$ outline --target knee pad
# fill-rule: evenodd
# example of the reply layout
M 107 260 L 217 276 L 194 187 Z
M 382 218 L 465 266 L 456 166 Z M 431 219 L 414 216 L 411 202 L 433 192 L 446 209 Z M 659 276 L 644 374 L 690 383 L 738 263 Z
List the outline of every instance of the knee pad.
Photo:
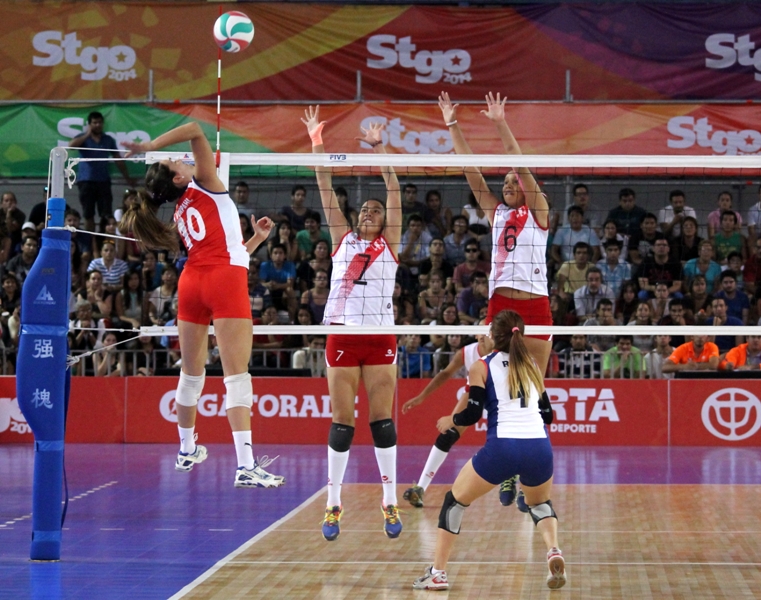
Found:
M 452 447 L 460 438 L 460 432 L 454 427 L 449 429 L 444 433 L 438 436 L 435 442 L 435 447 L 443 452 L 448 453 Z
M 192 407 L 196 406 L 203 390 L 205 379 L 205 374 L 194 376 L 188 375 L 183 371 L 181 371 L 176 392 L 175 403 L 187 407 Z
M 336 452 L 346 452 L 350 449 L 353 439 L 355 429 L 354 427 L 337 423 L 332 423 L 329 435 L 328 446 Z
M 397 436 L 395 426 L 392 419 L 384 419 L 370 423 L 370 426 L 375 448 L 389 448 L 395 446 L 397 443 Z
M 224 378 L 224 382 L 226 389 L 226 402 L 225 404 L 226 410 L 239 407 L 251 409 L 253 401 L 251 375 L 247 372 L 229 376 Z
M 466 507 L 468 506 L 458 503 L 450 490 L 446 495 L 440 513 L 438 527 L 453 534 L 459 534 L 463 515 Z
M 557 516 L 553 508 L 550 500 L 529 508 L 529 512 L 536 526 L 541 520 L 548 518 L 555 518 L 557 521 Z

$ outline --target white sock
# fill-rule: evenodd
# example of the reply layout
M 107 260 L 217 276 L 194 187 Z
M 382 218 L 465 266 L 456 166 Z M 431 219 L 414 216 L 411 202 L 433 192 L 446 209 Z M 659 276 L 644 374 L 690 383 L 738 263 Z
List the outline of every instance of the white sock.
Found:
M 442 570 L 439 570 L 433 567 L 432 566 L 431 571 L 433 575 L 437 575 L 446 571 Z
M 180 452 L 191 454 L 195 452 L 196 446 L 194 432 L 194 427 L 187 428 L 179 427 L 178 428 L 181 445 Z
M 432 481 L 436 473 L 449 454 L 441 450 L 435 446 L 433 446 L 430 452 L 424 468 L 418 481 L 418 486 L 419 484 L 425 491 Z
M 375 447 L 375 453 L 382 481 L 383 495 L 383 506 L 391 504 L 397 505 L 396 484 L 396 465 L 397 449 L 396 445 L 388 448 L 381 448 Z
M 338 452 L 328 446 L 328 497 L 327 506 L 341 506 L 341 489 L 344 476 L 347 467 L 350 451 Z
M 250 430 L 245 431 L 232 431 L 234 441 L 238 464 L 239 467 L 243 467 L 250 470 L 254 468 L 254 461 L 252 447 L 252 434 Z

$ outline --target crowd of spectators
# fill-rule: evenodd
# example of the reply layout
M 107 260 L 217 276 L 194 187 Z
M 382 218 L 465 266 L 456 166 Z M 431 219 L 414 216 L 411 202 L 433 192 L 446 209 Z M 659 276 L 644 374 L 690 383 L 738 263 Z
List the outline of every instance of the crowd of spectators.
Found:
M 671 191 L 667 205 L 656 215 L 638 206 L 634 189 L 620 189 L 618 206 L 606 211 L 592 204 L 587 184 L 575 185 L 572 206 L 552 214 L 546 257 L 553 322 L 557 325 L 578 325 L 578 335 L 555 337 L 548 375 L 556 377 L 666 377 L 674 370 L 662 367 L 676 347 L 696 342 L 692 336 L 618 336 L 584 335 L 584 325 L 743 325 L 761 323 L 761 240 L 758 229 L 761 218 L 761 203 L 754 204 L 744 220 L 732 207 L 732 194 L 721 192 L 716 209 L 701 222 L 681 191 Z M 158 251 L 141 252 L 135 243 L 79 232 L 72 235 L 71 346 L 74 355 L 111 345 L 111 350 L 85 357 L 75 368 L 77 374 L 115 375 L 152 373 L 151 352 L 164 351 L 168 366 L 181 362 L 176 338 L 136 338 L 134 333 L 105 331 L 175 323 L 177 283 L 185 258 Z M 491 245 L 489 222 L 472 197 L 460 210 L 445 207 L 440 192 L 431 189 L 420 202 L 416 185 L 407 182 L 403 190 L 404 225 L 393 304 L 396 324 L 475 324 L 486 316 Z M 276 223 L 270 240 L 250 258 L 249 291 L 253 324 L 260 326 L 252 340 L 252 366 L 309 368 L 316 375 L 324 374 L 324 336 L 267 335 L 266 326 L 276 324 L 320 324 L 328 296 L 331 268 L 331 237 L 323 227 L 322 214 L 307 207 L 307 190 L 298 184 L 291 191 L 291 202 L 270 215 Z M 2 322 L 7 374 L 12 372 L 19 330 L 20 289 L 37 255 L 45 205 L 34 207 L 29 219 L 18 209 L 15 195 L 9 191 L 1 196 L 0 247 Z M 399 377 L 427 377 L 445 367 L 452 353 L 473 340 L 465 336 L 409 336 L 399 338 Z M 253 235 L 249 215 L 262 216 L 251 201 L 247 183 L 240 181 L 230 193 L 238 208 L 244 239 Z M 98 231 L 116 235 L 120 213 L 136 199 L 135 190 L 127 190 L 115 215 L 101 216 Z M 746 342 L 741 336 L 714 336 L 704 343 L 717 345 L 720 359 L 716 366 L 727 365 L 725 354 Z M 357 224 L 357 214 L 344 187 L 335 190 L 348 223 Z M 79 230 L 81 218 L 77 209 L 67 208 L 66 224 Z M 219 362 L 213 339 L 209 337 L 209 366 Z M 754 341 L 744 355 L 749 362 L 756 360 Z

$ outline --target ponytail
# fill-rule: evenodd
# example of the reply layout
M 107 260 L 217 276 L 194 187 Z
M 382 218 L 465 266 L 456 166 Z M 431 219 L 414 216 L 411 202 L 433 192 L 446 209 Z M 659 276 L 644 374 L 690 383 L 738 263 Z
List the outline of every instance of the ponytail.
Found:
M 524 322 L 518 313 L 510 310 L 503 310 L 493 320 L 491 327 L 496 350 L 509 353 L 510 360 L 508 371 L 508 391 L 511 398 L 516 398 L 530 389 L 532 384 L 540 395 L 545 390 L 543 377 L 525 344 L 524 335 Z
M 166 224 L 157 217 L 156 213 L 157 207 L 146 191 L 141 189 L 138 193 L 138 200 L 126 210 L 118 226 L 121 232 L 132 232 L 141 250 L 153 249 L 158 250 L 167 250 L 171 252 L 178 252 L 179 246 L 175 226 Z

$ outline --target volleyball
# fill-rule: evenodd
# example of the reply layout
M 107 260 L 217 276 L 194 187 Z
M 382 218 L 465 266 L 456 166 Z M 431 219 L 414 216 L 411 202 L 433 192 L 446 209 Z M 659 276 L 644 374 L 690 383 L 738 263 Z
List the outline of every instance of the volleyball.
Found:
M 251 42 L 254 36 L 254 27 L 253 23 L 246 14 L 238 11 L 231 11 L 221 15 L 216 21 L 213 30 L 214 38 L 217 45 L 224 51 L 234 53 L 246 49 Z

